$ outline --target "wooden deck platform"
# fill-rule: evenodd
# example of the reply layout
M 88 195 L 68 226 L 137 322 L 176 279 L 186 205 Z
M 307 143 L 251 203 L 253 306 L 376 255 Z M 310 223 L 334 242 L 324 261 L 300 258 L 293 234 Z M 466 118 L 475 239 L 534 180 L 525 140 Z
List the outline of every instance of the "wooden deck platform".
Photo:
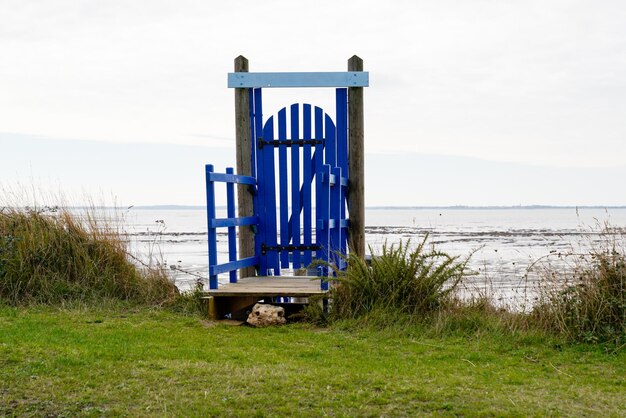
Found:
M 209 290 L 204 292 L 204 297 L 207 301 L 209 318 L 214 319 L 221 319 L 239 311 L 245 310 L 260 300 L 272 297 L 293 297 L 304 298 L 319 295 L 323 295 L 328 292 L 320 289 L 320 278 L 315 276 L 267 276 L 263 277 L 251 277 L 239 279 L 237 283 L 230 283 L 220 284 L 218 289 Z
M 266 276 L 261 277 L 251 277 L 239 279 L 237 283 L 230 283 L 220 284 L 218 289 L 205 291 L 205 296 L 224 297 L 244 296 L 267 297 L 274 297 L 278 296 L 293 297 L 305 297 L 325 294 L 327 291 L 320 289 L 320 278 L 312 276 Z

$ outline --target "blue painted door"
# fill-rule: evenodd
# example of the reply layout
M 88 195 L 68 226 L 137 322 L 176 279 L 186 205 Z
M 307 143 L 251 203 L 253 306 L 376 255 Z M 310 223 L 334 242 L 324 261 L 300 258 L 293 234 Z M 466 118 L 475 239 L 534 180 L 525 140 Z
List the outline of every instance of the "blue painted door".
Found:
M 258 229 L 255 240 L 256 253 L 259 257 L 259 275 L 281 275 L 282 269 L 298 269 L 308 267 L 314 259 L 319 259 L 341 268 L 345 267 L 340 254 L 346 254 L 347 213 L 346 200 L 348 162 L 347 89 L 341 88 L 336 90 L 336 111 L 333 118 L 320 108 L 309 104 L 293 104 L 280 110 L 277 114 L 263 121 L 261 89 L 255 89 L 251 92 L 252 138 L 253 170 L 256 174 L 258 191 L 255 200 L 255 212 L 259 220 Z M 322 267 L 322 275 L 328 275 L 327 267 Z

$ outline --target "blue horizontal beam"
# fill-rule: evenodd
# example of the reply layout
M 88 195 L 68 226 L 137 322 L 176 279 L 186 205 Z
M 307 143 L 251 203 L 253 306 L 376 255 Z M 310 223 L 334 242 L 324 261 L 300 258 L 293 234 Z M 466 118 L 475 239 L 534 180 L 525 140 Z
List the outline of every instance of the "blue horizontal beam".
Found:
M 255 185 L 257 180 L 254 177 L 231 174 L 208 172 L 208 180 L 211 181 L 230 183 L 242 184 Z
M 228 88 L 277 88 L 320 87 L 369 87 L 369 72 L 295 72 L 261 73 L 237 72 L 228 74 Z
M 229 262 L 222 264 L 209 266 L 209 275 L 216 275 L 228 272 L 247 267 L 251 267 L 258 264 L 258 259 L 257 255 L 252 257 L 246 258 L 236 261 Z
M 210 226 L 213 228 L 224 227 L 241 226 L 256 225 L 258 222 L 256 215 L 251 217 L 229 218 L 225 218 L 211 219 Z

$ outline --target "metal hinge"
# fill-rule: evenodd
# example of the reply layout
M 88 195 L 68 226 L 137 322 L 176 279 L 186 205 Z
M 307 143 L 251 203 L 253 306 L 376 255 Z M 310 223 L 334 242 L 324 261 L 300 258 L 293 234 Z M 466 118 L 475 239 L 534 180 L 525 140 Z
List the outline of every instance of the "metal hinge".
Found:
M 262 255 L 266 255 L 267 252 L 271 251 L 280 252 L 284 251 L 288 252 L 299 251 L 316 251 L 321 249 L 321 246 L 317 245 L 284 245 L 268 246 L 265 244 L 261 244 L 261 251 Z
M 294 145 L 302 146 L 305 145 L 316 145 L 325 143 L 320 139 L 308 139 L 286 140 L 263 140 L 263 138 L 258 138 L 257 143 L 258 148 L 261 149 L 266 145 L 273 146 L 273 147 L 284 146 L 290 147 Z

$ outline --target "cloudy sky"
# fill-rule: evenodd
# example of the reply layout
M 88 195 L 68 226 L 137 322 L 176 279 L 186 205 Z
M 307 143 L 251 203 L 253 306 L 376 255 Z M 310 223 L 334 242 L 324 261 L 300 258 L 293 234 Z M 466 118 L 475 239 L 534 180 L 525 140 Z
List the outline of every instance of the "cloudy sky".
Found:
M 4 186 L 36 184 L 41 191 L 59 190 L 70 196 L 115 196 L 119 204 L 203 204 L 203 163 L 214 163 L 219 170 L 234 163 L 234 118 L 233 91 L 226 88 L 226 77 L 239 53 L 249 58 L 251 71 L 343 71 L 351 55 L 361 55 L 370 74 L 370 87 L 365 90 L 366 168 L 366 204 L 371 205 L 625 205 L 624 181 L 626 173 L 626 1 L 507 1 L 503 0 L 449 1 L 267 1 L 46 0 L 0 0 L 0 181 Z M 294 101 L 311 101 L 331 109 L 332 90 L 271 90 L 266 95 L 266 114 Z

